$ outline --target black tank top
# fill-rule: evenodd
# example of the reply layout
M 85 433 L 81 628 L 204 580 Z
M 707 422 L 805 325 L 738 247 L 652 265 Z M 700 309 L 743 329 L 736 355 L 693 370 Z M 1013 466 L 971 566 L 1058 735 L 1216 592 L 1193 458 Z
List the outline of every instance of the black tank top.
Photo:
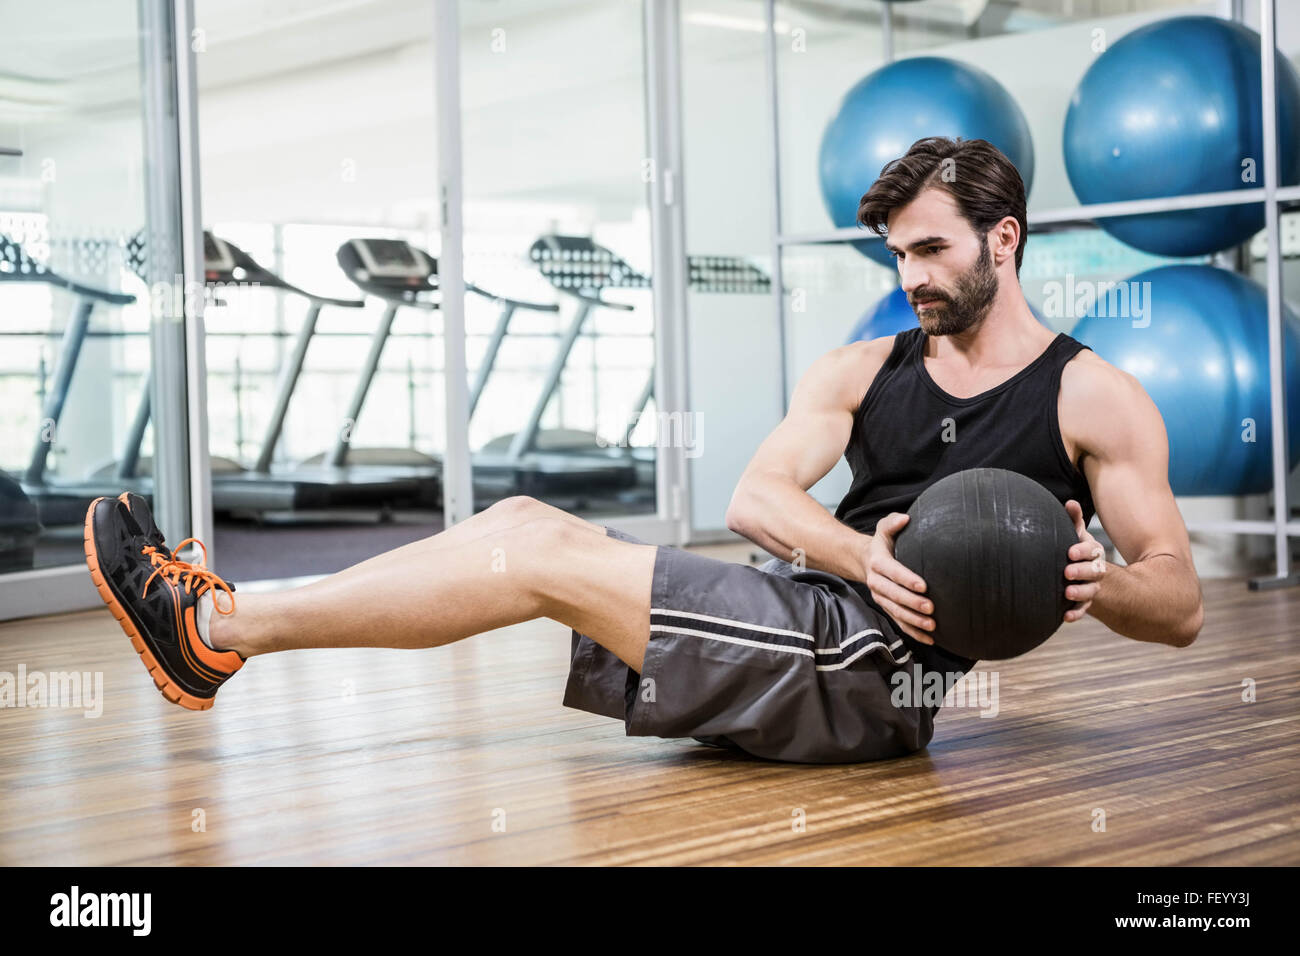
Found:
M 1069 459 L 1062 441 L 1057 413 L 1059 386 L 1064 365 L 1087 346 L 1060 332 L 1044 352 L 1005 382 L 968 399 L 948 395 L 932 379 L 922 363 L 927 336 L 919 327 L 896 334 L 891 354 L 880 369 L 857 410 L 845 457 L 852 471 L 852 484 L 836 510 L 836 517 L 860 533 L 872 534 L 879 519 L 891 512 L 905 512 L 924 489 L 944 477 L 969 468 L 994 467 L 1014 471 L 1038 481 L 1063 503 L 1073 497 L 1081 505 L 1085 524 L 1092 519 L 1095 510 L 1087 480 Z M 901 635 L 916 656 L 940 670 L 970 670 L 975 663 Z M 850 582 L 869 603 L 875 604 L 864 582 Z

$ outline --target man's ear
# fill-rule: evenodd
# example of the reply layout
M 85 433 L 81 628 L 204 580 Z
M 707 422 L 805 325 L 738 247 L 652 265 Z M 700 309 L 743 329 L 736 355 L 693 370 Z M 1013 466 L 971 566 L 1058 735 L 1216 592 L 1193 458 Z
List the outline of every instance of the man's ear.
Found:
M 1020 241 L 1020 227 L 1018 222 L 1013 216 L 1006 216 L 990 231 L 990 243 L 992 247 L 995 264 L 999 265 L 1009 259 L 1013 260 Z

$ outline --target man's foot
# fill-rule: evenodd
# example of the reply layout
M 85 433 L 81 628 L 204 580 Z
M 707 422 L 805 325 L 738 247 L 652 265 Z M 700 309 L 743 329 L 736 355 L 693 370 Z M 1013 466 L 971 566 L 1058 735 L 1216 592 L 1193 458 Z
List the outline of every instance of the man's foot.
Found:
M 187 538 L 171 553 L 151 542 L 151 534 L 163 541 L 142 499 L 133 495 L 130 505 L 121 498 L 97 498 L 88 508 L 84 531 L 86 561 L 97 589 L 137 651 L 159 689 L 167 699 L 193 711 L 211 708 L 217 688 L 244 664 L 244 658 L 234 651 L 214 651 L 201 640 L 195 616 L 200 596 L 210 592 L 216 609 L 225 615 L 234 612 L 233 587 L 201 563 L 194 564 L 178 560 L 174 554 L 193 542 L 206 552 L 201 542 Z M 227 592 L 230 610 L 220 608 L 218 591 Z

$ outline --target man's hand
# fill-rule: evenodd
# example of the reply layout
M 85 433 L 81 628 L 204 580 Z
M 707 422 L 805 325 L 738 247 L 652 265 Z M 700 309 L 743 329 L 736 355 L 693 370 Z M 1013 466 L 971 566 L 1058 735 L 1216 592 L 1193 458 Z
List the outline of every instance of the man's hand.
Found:
M 927 585 L 919 576 L 894 558 L 894 547 L 897 534 L 909 522 L 909 515 L 895 512 L 882 517 L 877 524 L 867 555 L 865 581 L 874 599 L 906 633 L 923 643 L 934 645 L 934 639 L 926 632 L 934 629 L 932 601 L 922 595 Z
M 1079 606 L 1066 612 L 1064 619 L 1066 623 L 1076 621 L 1083 617 L 1099 591 L 1106 571 L 1105 553 L 1103 548 L 1086 529 L 1083 519 L 1081 505 L 1072 499 L 1066 502 L 1066 509 L 1074 523 L 1080 541 L 1070 547 L 1068 554 L 1070 562 L 1065 569 L 1064 575 L 1071 583 L 1066 586 L 1066 598 L 1079 603 Z

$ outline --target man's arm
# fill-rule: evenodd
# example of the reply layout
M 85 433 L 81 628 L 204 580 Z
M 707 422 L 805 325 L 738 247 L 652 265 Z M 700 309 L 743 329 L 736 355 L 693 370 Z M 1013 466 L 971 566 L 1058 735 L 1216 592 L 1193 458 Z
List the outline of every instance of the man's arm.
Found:
M 869 538 L 836 519 L 806 491 L 829 472 L 843 454 L 851 433 L 854 413 L 874 375 L 888 357 L 892 337 L 838 348 L 817 359 L 798 382 L 785 418 L 763 442 L 738 481 L 726 514 L 726 526 L 783 559 L 854 580 L 863 580 Z
M 1088 612 L 1113 631 L 1135 640 L 1185 646 L 1193 643 L 1204 621 L 1201 589 L 1192 558 L 1189 537 L 1168 482 L 1168 438 L 1160 412 L 1135 377 L 1086 352 L 1066 365 L 1062 378 L 1062 429 L 1076 438 L 1083 452 L 1082 464 L 1103 529 L 1127 563 L 1125 567 L 1107 563 L 1100 586 Z

